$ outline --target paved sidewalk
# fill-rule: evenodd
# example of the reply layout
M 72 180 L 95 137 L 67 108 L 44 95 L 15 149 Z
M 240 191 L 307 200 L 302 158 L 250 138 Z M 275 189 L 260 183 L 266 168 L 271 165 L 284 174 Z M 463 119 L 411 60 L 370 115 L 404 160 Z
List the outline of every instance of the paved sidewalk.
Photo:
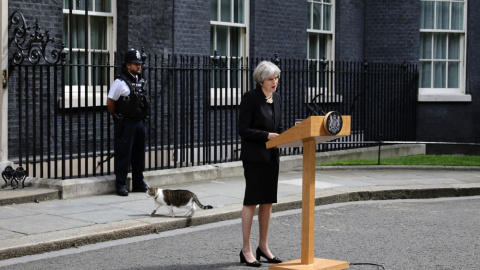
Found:
M 235 177 L 207 181 L 166 186 L 161 188 L 180 189 L 187 189 L 197 194 L 202 204 L 214 206 L 211 210 L 198 209 L 193 218 L 181 217 L 182 212 L 178 211 L 179 216 L 174 218 L 167 216 L 168 210 L 162 206 L 155 216 L 150 216 L 153 206 L 153 200 L 142 193 L 131 193 L 127 198 L 114 195 L 98 195 L 74 199 L 42 201 L 38 203 L 30 203 L 0 206 L 0 260 L 117 239 L 147 234 L 230 219 L 240 218 L 244 189 L 244 177 Z M 401 167 L 375 166 L 373 167 L 317 168 L 316 175 L 316 205 L 359 200 L 426 198 L 480 195 L 480 167 Z M 274 205 L 274 211 L 301 208 L 302 172 L 296 169 L 280 173 L 278 195 L 278 203 Z

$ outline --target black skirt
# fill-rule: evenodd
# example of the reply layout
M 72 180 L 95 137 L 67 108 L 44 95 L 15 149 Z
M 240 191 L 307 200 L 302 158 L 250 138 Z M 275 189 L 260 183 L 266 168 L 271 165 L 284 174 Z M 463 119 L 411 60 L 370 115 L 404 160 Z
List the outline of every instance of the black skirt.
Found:
M 243 161 L 244 175 L 246 180 L 246 184 L 243 205 L 252 205 L 273 203 L 277 203 L 278 178 L 279 172 L 279 163 L 262 163 Z

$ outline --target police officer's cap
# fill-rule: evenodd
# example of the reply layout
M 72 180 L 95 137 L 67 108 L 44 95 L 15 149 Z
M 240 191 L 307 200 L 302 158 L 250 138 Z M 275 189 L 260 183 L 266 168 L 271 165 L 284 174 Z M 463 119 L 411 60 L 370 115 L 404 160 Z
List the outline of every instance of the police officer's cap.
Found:
M 141 55 L 139 51 L 132 48 L 133 49 L 131 49 L 125 53 L 124 58 L 124 63 L 138 63 L 142 64 L 143 62 L 141 58 Z

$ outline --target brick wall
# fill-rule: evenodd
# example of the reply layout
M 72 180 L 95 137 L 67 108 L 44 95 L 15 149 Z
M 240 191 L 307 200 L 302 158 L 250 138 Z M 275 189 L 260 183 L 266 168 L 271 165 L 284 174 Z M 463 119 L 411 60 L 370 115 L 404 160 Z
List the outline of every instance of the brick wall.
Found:
M 174 13 L 175 18 L 174 25 L 174 53 L 177 54 L 200 55 L 210 55 L 210 1 L 176 0 L 175 5 Z
M 132 47 L 139 49 L 144 47 L 147 53 L 158 54 L 176 54 L 205 55 L 209 54 L 210 42 L 210 1 L 189 1 L 183 0 L 175 1 L 171 0 L 163 1 L 157 1 L 153 5 L 151 1 L 129 0 L 120 0 L 117 2 L 118 12 L 118 16 L 117 45 L 118 51 L 124 51 Z
M 344 1 L 337 1 L 335 21 L 335 37 L 336 41 L 335 56 L 335 60 L 346 61 L 363 61 L 364 59 L 364 1 L 352 0 L 348 0 Z
M 153 4 L 152 1 L 132 0 L 117 0 L 117 7 L 118 12 L 117 23 L 117 50 L 121 52 L 133 47 L 140 50 L 144 48 L 147 53 L 160 54 L 171 53 L 173 45 L 173 1 L 172 0 L 164 1 L 156 1 Z
M 399 62 L 418 62 L 419 52 L 419 30 L 420 0 L 404 0 L 400 1 L 394 0 L 366 0 L 365 19 L 365 57 L 370 61 Z
M 41 27 L 50 31 L 50 37 L 54 37 L 58 46 L 60 46 L 62 41 L 63 21 L 62 9 L 63 1 L 61 0 L 45 0 L 43 1 L 8 1 L 9 16 L 16 11 L 20 11 L 24 16 L 29 26 L 33 28 L 35 24 L 35 19 L 38 19 L 40 27 Z
M 269 1 L 250 1 L 250 57 L 264 57 L 273 58 L 275 53 L 278 53 L 280 58 L 297 58 L 306 59 L 307 37 L 306 31 L 307 27 L 307 2 L 304 0 L 293 0 L 287 1 L 271 0 Z

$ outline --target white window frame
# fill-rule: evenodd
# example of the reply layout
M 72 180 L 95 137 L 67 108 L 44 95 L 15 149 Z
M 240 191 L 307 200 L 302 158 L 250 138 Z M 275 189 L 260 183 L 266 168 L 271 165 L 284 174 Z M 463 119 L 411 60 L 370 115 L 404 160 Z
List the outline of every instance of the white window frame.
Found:
M 420 84 L 420 77 L 419 80 L 419 87 L 418 102 L 471 102 L 471 95 L 466 94 L 466 87 L 465 83 L 466 79 L 466 67 L 467 45 L 467 30 L 468 26 L 467 24 L 468 0 L 463 0 L 464 5 L 463 24 L 463 30 L 437 29 L 435 25 L 433 29 L 424 29 L 420 28 L 420 33 L 444 33 L 448 34 L 455 33 L 461 34 L 460 47 L 460 61 L 459 88 L 422 88 Z M 460 1 L 444 0 L 419 0 L 422 2 L 434 2 L 436 7 L 436 3 L 441 2 L 453 3 Z M 431 62 L 432 64 L 436 61 L 433 59 L 419 59 L 419 67 L 422 62 Z M 436 24 L 436 12 L 434 12 L 434 24 Z M 448 62 L 450 59 L 442 59 L 442 62 Z M 452 26 L 449 22 L 449 28 Z M 432 42 L 432 46 L 434 46 L 434 42 Z
M 324 60 L 328 62 L 329 67 L 332 67 L 335 60 L 335 20 L 336 0 L 331 0 L 330 3 L 320 0 L 307 0 L 307 4 L 312 7 L 308 16 L 307 41 L 307 60 Z M 343 96 L 335 94 L 334 84 L 330 80 L 330 84 L 327 89 L 318 85 L 314 87 L 308 86 L 305 98 L 305 102 L 311 102 L 314 97 L 316 101 L 321 103 L 342 102 Z M 327 35 L 326 49 L 327 55 L 320 55 L 319 47 L 316 48 L 318 58 L 310 58 L 310 34 L 315 34 L 318 41 L 321 35 Z M 322 7 L 320 13 L 322 17 L 320 19 L 321 25 L 320 29 L 313 29 L 313 20 L 314 12 L 313 5 L 319 3 Z M 331 6 L 331 20 L 330 24 L 331 28 L 330 30 L 324 30 L 323 8 L 327 5 Z M 328 99 L 323 95 L 319 95 L 327 92 L 329 92 Z M 317 83 L 321 80 L 317 75 Z M 321 68 L 321 63 L 318 67 Z
M 239 58 L 246 64 L 246 58 L 249 54 L 249 42 L 250 0 L 244 0 L 244 19 L 243 23 L 237 23 L 233 22 L 234 16 L 231 16 L 231 21 L 227 22 L 221 21 L 221 3 L 217 7 L 217 12 L 218 16 L 216 21 L 211 20 L 210 24 L 214 29 L 218 26 L 227 27 L 228 31 L 227 48 L 227 56 L 220 56 L 224 59 L 227 57 L 227 62 L 229 63 L 231 58 L 230 55 L 231 47 L 230 40 L 231 42 L 230 33 L 232 27 L 239 28 L 241 29 L 241 35 L 239 47 L 240 47 L 240 54 Z M 243 93 L 238 93 L 240 92 L 238 88 L 211 88 L 210 95 L 210 106 L 222 106 L 239 105 L 240 100 Z M 214 36 L 214 44 L 209 44 L 214 46 L 212 51 L 217 51 L 217 30 L 212 33 Z M 230 11 L 232 15 L 234 14 L 234 1 L 231 0 Z M 226 84 L 230 86 L 230 72 L 227 75 L 227 80 Z M 241 84 L 246 85 L 246 82 L 240 82 Z M 212 59 L 215 56 L 211 55 Z M 220 3 L 223 0 L 219 0 Z M 242 88 L 246 90 L 246 87 Z
M 69 85 L 65 85 L 65 99 L 63 103 L 61 97 L 59 101 L 59 106 L 62 108 L 92 107 L 95 103 L 96 106 L 106 106 L 106 100 L 111 82 L 104 81 L 105 85 L 96 85 L 95 90 L 92 84 L 91 67 L 89 67 L 88 72 L 89 76 L 87 76 L 88 80 L 87 85 L 72 85 L 71 91 Z M 113 60 L 113 53 L 116 49 L 116 41 L 117 15 L 116 0 L 111 0 L 111 12 L 99 12 L 88 10 L 88 25 L 87 29 L 89 37 L 91 28 L 91 17 L 98 16 L 107 18 L 107 26 L 106 49 L 102 50 L 96 49 L 91 49 L 91 43 L 88 47 L 88 64 L 91 64 L 91 53 L 106 52 L 110 54 L 110 59 Z M 70 48 L 66 46 L 65 50 L 70 54 L 79 52 L 85 52 L 85 49 L 81 48 L 72 48 L 72 52 L 70 52 Z M 72 10 L 72 15 L 76 15 L 85 16 L 85 10 L 77 10 L 75 5 Z M 70 15 L 70 9 L 63 9 L 63 15 Z M 110 78 L 114 78 L 114 70 L 110 68 Z M 92 6 L 95 6 L 95 0 L 92 0 Z M 93 39 L 89 38 L 90 43 Z M 72 92 L 72 96 L 70 96 L 70 92 Z M 103 92 L 103 100 L 102 97 L 102 90 Z
M 331 30 L 323 30 L 324 22 L 323 17 L 321 19 L 321 30 L 312 28 L 313 20 L 313 7 L 310 11 L 312 12 L 307 16 L 309 16 L 308 23 L 307 33 L 320 34 L 330 35 L 327 44 L 327 48 L 326 50 L 328 54 L 324 58 L 329 61 L 334 61 L 335 45 L 334 47 L 335 41 L 335 8 L 336 0 L 331 0 L 331 3 L 325 3 L 324 1 L 312 0 L 307 0 L 308 5 L 318 4 L 322 4 L 322 10 L 321 14 L 323 15 L 323 8 L 326 4 L 331 6 Z M 308 41 L 309 36 L 307 34 L 307 59 L 314 59 L 318 60 L 323 59 L 323 56 L 319 56 L 318 58 L 310 58 L 310 50 L 309 46 L 310 44 Z M 319 36 L 317 34 L 317 39 Z

